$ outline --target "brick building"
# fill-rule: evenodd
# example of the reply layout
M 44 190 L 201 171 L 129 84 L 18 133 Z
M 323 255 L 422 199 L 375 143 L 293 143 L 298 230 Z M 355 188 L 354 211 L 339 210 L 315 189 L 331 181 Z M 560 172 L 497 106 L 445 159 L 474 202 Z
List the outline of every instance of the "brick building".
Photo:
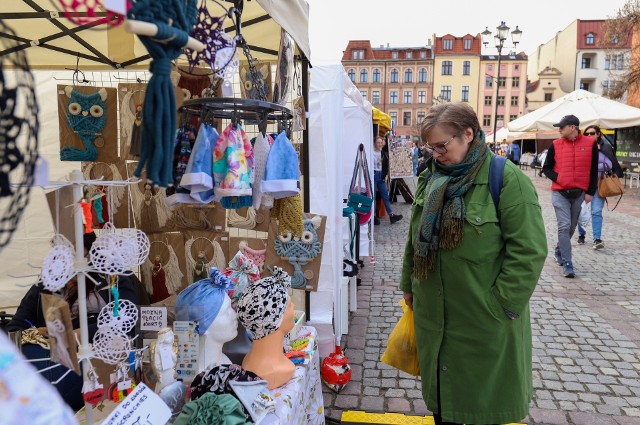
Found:
M 347 74 L 358 88 L 363 96 L 377 108 L 390 115 L 395 123 L 396 135 L 409 135 L 417 141 L 419 137 L 418 125 L 433 102 L 433 51 L 430 45 L 415 47 L 386 47 L 372 48 L 369 40 L 350 40 L 343 54 L 342 63 Z

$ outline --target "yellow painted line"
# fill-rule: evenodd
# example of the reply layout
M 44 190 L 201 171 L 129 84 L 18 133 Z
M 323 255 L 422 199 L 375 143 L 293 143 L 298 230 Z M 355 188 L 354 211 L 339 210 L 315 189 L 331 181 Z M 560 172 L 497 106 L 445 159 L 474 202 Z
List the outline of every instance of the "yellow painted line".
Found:
M 343 411 L 341 418 L 341 423 L 347 425 L 373 424 L 396 425 L 436 425 L 432 416 L 414 416 L 395 413 L 370 413 L 362 411 Z M 512 423 L 507 425 L 523 425 L 521 424 Z

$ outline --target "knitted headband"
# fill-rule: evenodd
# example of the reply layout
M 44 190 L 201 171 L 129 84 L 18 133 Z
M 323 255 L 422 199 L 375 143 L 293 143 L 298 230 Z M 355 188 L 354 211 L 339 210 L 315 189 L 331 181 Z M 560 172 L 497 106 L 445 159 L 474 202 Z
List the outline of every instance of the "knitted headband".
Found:
M 291 286 L 291 277 L 282 269 L 274 266 L 273 275 L 249 284 L 238 302 L 237 308 L 238 318 L 243 325 L 252 333 L 254 339 L 261 339 L 275 332 L 281 325 L 288 306 L 289 298 L 287 289 Z
M 233 283 L 216 268 L 212 266 L 210 277 L 201 280 L 189 286 L 178 294 L 175 307 L 176 313 L 176 320 L 187 321 L 198 321 L 198 334 L 203 335 L 211 325 L 217 316 L 227 296 L 227 290 L 233 288 Z

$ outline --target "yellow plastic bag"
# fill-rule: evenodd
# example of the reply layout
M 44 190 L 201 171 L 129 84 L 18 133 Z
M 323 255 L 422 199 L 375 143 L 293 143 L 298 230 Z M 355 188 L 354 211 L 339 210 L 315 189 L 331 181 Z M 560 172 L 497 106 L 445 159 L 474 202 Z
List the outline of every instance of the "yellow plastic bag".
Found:
M 381 357 L 381 361 L 395 368 L 415 376 L 420 374 L 419 364 L 414 323 L 414 313 L 406 304 L 403 298 L 399 303 L 402 307 L 404 313 L 389 336 L 386 350 Z

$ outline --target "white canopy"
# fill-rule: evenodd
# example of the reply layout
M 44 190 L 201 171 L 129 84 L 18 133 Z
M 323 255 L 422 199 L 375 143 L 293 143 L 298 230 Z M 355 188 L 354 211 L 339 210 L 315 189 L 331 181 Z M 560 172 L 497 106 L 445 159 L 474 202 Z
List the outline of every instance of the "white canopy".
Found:
M 509 140 L 516 140 L 512 137 L 520 133 L 510 132 L 505 126 L 496 131 L 495 138 L 493 134 L 489 134 L 485 136 L 486 143 L 494 143 L 495 140 L 499 143 L 506 142 Z
M 20 49 L 26 48 L 29 63 L 32 68 L 54 69 L 75 68 L 77 58 L 80 58 L 80 69 L 103 69 L 111 67 L 115 68 L 117 64 L 126 68 L 137 67 L 146 68 L 148 63 L 147 51 L 137 37 L 124 31 L 122 26 L 112 27 L 102 24 L 90 29 L 84 29 L 66 19 L 62 13 L 58 13 L 50 0 L 2 0 L 0 18 L 15 31 Z M 306 0 L 259 0 L 244 2 L 242 17 L 242 33 L 251 48 L 252 56 L 260 60 L 273 61 L 277 59 L 280 40 L 280 27 L 284 28 L 294 39 L 300 51 L 310 60 L 310 48 L 308 32 L 309 6 Z M 219 16 L 224 13 L 220 7 L 212 2 L 208 2 L 208 9 L 212 15 Z M 235 32 L 231 20 L 226 20 L 225 26 L 228 33 L 233 36 Z M 231 7 L 232 3 L 224 6 Z
M 584 90 L 577 90 L 562 97 L 551 103 L 508 123 L 507 128 L 512 131 L 526 131 L 555 130 L 554 123 L 558 123 L 563 116 L 571 114 L 579 118 L 581 128 L 591 125 L 597 125 L 601 127 L 610 129 L 640 126 L 640 109 L 618 102 Z

